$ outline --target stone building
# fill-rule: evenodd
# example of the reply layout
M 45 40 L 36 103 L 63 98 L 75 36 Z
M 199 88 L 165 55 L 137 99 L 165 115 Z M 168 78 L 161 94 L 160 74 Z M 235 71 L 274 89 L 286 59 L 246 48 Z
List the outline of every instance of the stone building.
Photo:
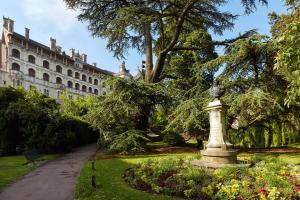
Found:
M 47 95 L 57 100 L 59 96 L 65 89 L 68 93 L 70 99 L 75 95 L 85 96 L 90 94 L 97 95 L 102 95 L 106 93 L 104 85 L 105 79 L 109 76 L 114 76 L 114 73 L 96 67 L 96 63 L 92 64 L 88 64 L 86 54 L 80 54 L 71 48 L 68 56 L 56 43 L 56 39 L 50 37 L 50 45 L 49 47 L 33 40 L 30 37 L 30 30 L 26 27 L 24 36 L 18 33 L 14 32 L 14 21 L 4 17 L 3 20 L 3 25 L 2 40 L 0 40 L 0 86 L 22 86 L 27 90 L 34 87 L 38 91 Z

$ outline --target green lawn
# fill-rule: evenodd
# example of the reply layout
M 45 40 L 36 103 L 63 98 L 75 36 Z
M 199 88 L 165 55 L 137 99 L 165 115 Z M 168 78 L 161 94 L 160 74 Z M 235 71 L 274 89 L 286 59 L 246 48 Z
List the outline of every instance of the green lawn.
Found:
M 0 157 L 0 188 L 1 188 L 10 183 L 14 181 L 19 177 L 24 175 L 34 169 L 33 165 L 31 164 L 27 164 L 25 165 L 23 164 L 27 162 L 24 156 L 10 156 L 6 157 Z M 54 159 L 59 155 L 46 155 L 40 160 L 49 160 Z
M 178 198 L 148 193 L 134 189 L 130 187 L 123 181 L 122 176 L 125 170 L 134 164 L 144 161 L 150 158 L 160 159 L 164 158 L 168 158 L 176 156 L 187 157 L 199 157 L 199 155 L 195 153 L 183 153 L 179 154 L 168 154 L 133 156 L 123 156 L 119 158 L 108 158 L 95 161 L 96 167 L 96 181 L 99 188 L 95 189 L 91 186 L 91 178 L 92 174 L 91 165 L 91 161 L 87 162 L 82 170 L 76 186 L 76 191 L 75 195 L 77 200 L 145 200 L 163 200 L 180 199 Z M 277 154 L 273 155 L 260 153 L 262 154 L 256 154 L 265 157 L 277 157 L 289 163 L 300 164 L 300 153 L 294 154 Z M 239 155 L 239 159 L 246 159 L 255 155 L 253 154 L 243 153 Z

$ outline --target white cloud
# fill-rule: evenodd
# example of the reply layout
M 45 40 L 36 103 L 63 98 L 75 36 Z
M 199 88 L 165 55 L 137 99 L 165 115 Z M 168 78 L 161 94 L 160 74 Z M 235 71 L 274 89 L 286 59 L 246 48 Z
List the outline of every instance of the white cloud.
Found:
M 67 32 L 77 23 L 77 19 L 76 17 L 78 13 L 77 13 L 73 10 L 67 9 L 66 5 L 64 4 L 63 0 L 22 0 L 21 2 L 20 0 L 20 5 L 24 12 L 25 16 L 29 18 L 31 20 L 41 23 L 45 23 L 54 26 L 63 32 Z

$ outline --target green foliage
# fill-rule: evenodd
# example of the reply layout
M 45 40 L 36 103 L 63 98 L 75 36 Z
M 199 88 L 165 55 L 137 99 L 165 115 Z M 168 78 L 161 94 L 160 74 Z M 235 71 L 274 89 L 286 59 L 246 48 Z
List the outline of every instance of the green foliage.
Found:
M 185 142 L 182 136 L 176 132 L 168 130 L 162 133 L 163 137 L 163 141 L 168 144 L 175 146 L 184 144 Z
M 91 142 L 96 141 L 97 135 L 89 126 L 86 122 L 78 118 L 73 118 L 62 114 L 59 110 L 59 105 L 52 99 L 45 95 L 39 94 L 36 90 L 24 91 L 23 89 L 7 88 L 0 88 L 0 97 L 2 117 L 0 117 L 1 124 L 0 131 L 0 148 L 3 154 L 10 154 L 21 153 L 22 150 L 36 150 L 42 153 L 52 153 L 69 151 L 75 146 Z
M 153 85 L 142 82 L 132 81 L 116 78 L 107 81 L 107 83 L 112 89 L 105 97 L 103 100 L 98 102 L 93 109 L 90 110 L 84 118 L 86 120 L 96 129 L 100 132 L 99 144 L 104 148 L 113 150 L 114 151 L 118 150 L 123 151 L 133 150 L 135 152 L 138 150 L 142 150 L 146 142 L 141 138 L 145 138 L 146 131 L 150 128 L 149 124 L 156 105 L 164 104 L 168 98 L 164 93 L 162 85 Z M 132 148 L 130 145 L 130 141 L 134 144 Z M 114 140 L 122 143 L 117 144 Z M 130 138 L 125 139 L 126 135 Z
M 294 104 L 298 106 L 300 105 L 300 75 L 300 56 L 299 58 L 300 52 L 299 48 L 300 42 L 300 36 L 299 32 L 300 28 L 300 20 L 299 9 L 293 13 L 293 17 L 291 22 L 285 25 L 285 30 L 278 37 L 275 42 L 278 46 L 279 50 L 276 59 L 276 68 L 284 77 L 289 83 L 287 97 L 285 98 L 285 102 L 288 106 Z
M 227 167 L 214 170 L 209 170 L 195 167 L 190 165 L 189 160 L 175 159 L 170 159 L 166 160 L 149 160 L 125 171 L 124 180 L 132 186 L 136 188 L 153 192 L 184 197 L 192 199 L 247 199 L 251 200 L 260 199 L 270 199 L 274 200 L 285 199 L 290 200 L 299 198 L 299 181 L 297 177 L 300 173 L 299 166 L 285 163 L 277 159 L 265 159 L 258 161 L 256 159 L 254 166 L 249 168 L 243 167 Z
M 146 137 L 142 135 L 144 135 L 143 131 L 137 130 L 129 130 L 121 134 L 117 135 L 113 138 L 109 148 L 110 151 L 120 152 L 127 153 L 133 153 L 142 152 L 144 151 L 144 147 L 147 141 L 149 141 L 150 140 Z

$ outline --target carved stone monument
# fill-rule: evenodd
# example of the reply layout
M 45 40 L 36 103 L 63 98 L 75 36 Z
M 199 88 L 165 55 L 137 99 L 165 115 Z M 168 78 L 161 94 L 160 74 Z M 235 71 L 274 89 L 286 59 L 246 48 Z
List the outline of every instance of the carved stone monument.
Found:
M 214 99 L 213 101 L 209 103 L 206 109 L 209 113 L 210 130 L 209 137 L 208 141 L 206 145 L 204 145 L 204 149 L 200 151 L 203 159 L 192 161 L 192 164 L 199 166 L 205 167 L 216 168 L 222 167 L 228 165 L 237 164 L 237 150 L 232 149 L 233 145 L 229 143 L 226 139 L 225 115 L 226 109 L 219 99 L 222 94 L 224 93 L 224 89 L 218 85 L 214 85 L 210 91 L 211 95 Z

